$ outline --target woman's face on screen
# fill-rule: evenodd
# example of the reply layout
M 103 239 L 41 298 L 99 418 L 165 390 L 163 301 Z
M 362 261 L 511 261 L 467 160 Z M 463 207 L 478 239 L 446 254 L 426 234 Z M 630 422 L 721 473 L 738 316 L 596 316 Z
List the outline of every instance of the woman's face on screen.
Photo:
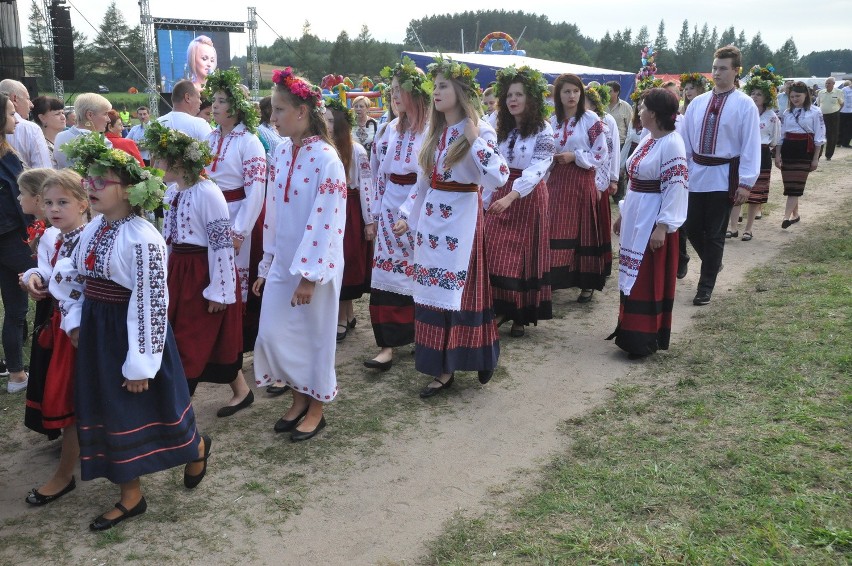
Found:
M 216 69 L 217 63 L 217 57 L 215 48 L 212 46 L 204 44 L 198 44 L 195 55 L 195 68 L 200 78 L 206 78 L 212 71 Z

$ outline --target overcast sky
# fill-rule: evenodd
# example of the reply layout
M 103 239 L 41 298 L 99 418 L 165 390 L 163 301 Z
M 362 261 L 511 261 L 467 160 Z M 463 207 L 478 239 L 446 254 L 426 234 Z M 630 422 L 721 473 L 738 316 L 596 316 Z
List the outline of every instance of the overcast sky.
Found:
M 260 16 L 274 28 L 274 32 L 262 21 L 258 21 L 258 41 L 261 46 L 271 44 L 280 35 L 286 38 L 300 37 L 304 21 L 309 20 L 313 34 L 323 39 L 334 40 L 343 29 L 353 38 L 366 23 L 375 39 L 402 43 L 409 20 L 486 7 L 508 11 L 522 9 L 526 12 L 546 15 L 552 23 L 567 22 L 576 24 L 583 34 L 598 40 L 608 31 L 613 32 L 631 27 L 635 36 L 641 26 L 646 25 L 653 40 L 661 18 L 665 21 L 669 45 L 673 47 L 685 18 L 689 21 L 690 29 L 697 24 L 699 28 L 705 23 L 721 31 L 733 24 L 737 32 L 744 30 L 748 40 L 759 31 L 764 41 L 773 50 L 777 50 L 792 35 L 801 57 L 813 51 L 850 48 L 852 44 L 852 12 L 849 0 L 822 0 L 817 8 L 799 0 L 776 0 L 755 2 L 742 0 L 716 0 L 712 2 L 694 2 L 690 0 L 605 0 L 601 2 L 585 3 L 556 0 L 461 2 L 457 0 L 433 0 L 405 3 L 405 9 L 393 10 L 394 4 L 381 1 L 328 0 L 317 2 L 286 2 L 282 0 L 248 0 L 244 3 L 203 0 L 149 0 L 153 17 L 164 17 L 240 21 L 247 19 L 247 6 L 253 5 Z M 96 26 L 101 23 L 108 0 L 68 0 Z M 116 0 L 117 6 L 131 26 L 139 24 L 139 8 L 137 0 Z M 95 32 L 73 7 L 70 13 L 74 27 L 92 38 Z M 244 53 L 248 43 L 247 34 L 231 34 L 231 54 Z M 22 29 L 25 34 L 30 7 L 26 0 L 18 0 Z M 521 29 L 481 30 L 483 35 L 491 31 L 503 31 L 518 39 Z M 481 38 L 467 37 L 467 50 L 473 50 Z M 295 12 L 294 7 L 314 6 L 316 10 Z M 576 5 L 594 6 L 590 9 L 577 10 Z M 665 70 L 666 61 L 658 61 L 661 71 Z

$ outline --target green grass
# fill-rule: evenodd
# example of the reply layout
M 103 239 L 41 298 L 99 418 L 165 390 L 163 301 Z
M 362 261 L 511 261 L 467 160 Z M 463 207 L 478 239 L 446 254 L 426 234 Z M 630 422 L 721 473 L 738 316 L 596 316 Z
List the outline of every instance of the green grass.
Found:
M 844 564 L 852 562 L 852 478 L 849 455 L 852 451 L 852 331 L 852 213 L 842 208 L 835 211 L 832 222 L 812 230 L 782 252 L 779 260 L 750 273 L 734 299 L 714 302 L 713 312 L 698 313 L 695 327 L 666 354 L 646 362 L 647 373 L 637 381 L 618 385 L 611 400 L 586 416 L 567 422 L 561 427 L 568 448 L 550 462 L 531 489 L 494 501 L 482 516 L 456 515 L 432 544 L 426 562 L 438 564 L 504 563 L 559 564 Z

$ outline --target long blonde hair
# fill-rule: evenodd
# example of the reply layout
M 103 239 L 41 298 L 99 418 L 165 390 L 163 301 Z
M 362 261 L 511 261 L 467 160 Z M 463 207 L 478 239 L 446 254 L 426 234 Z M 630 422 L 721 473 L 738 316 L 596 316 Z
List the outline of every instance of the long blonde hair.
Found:
M 418 161 L 423 171 L 430 175 L 435 164 L 435 152 L 444 131 L 448 126 L 444 113 L 437 111 L 432 103 L 428 130 L 422 146 Z M 453 88 L 457 98 L 457 104 L 461 107 L 465 119 L 472 119 L 477 123 L 481 116 L 481 104 L 478 93 L 467 90 L 463 83 L 451 78 L 446 78 Z M 467 156 L 471 146 L 465 135 L 460 135 L 452 144 L 448 151 L 445 160 L 445 165 L 449 168 L 459 162 Z

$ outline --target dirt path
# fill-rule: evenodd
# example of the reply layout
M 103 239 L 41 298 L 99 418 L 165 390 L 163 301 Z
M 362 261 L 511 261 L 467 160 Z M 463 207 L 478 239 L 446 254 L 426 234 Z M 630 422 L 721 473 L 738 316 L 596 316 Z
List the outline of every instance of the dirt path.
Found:
M 555 321 L 546 321 L 519 340 L 502 335 L 501 371 L 487 387 L 475 386 L 475 373 L 456 377 L 465 383 L 429 406 L 416 405 L 384 433 L 368 434 L 334 454 L 321 454 L 323 437 L 291 454 L 294 460 L 275 467 L 242 468 L 236 464 L 216 478 L 215 458 L 211 458 L 211 481 L 198 517 L 176 526 L 159 525 L 169 543 L 140 535 L 142 544 L 136 563 L 149 563 L 143 549 L 157 549 L 157 562 L 223 564 L 415 564 L 427 551 L 426 544 L 441 533 L 443 525 L 457 510 L 480 511 L 489 498 L 524 481 L 565 443 L 564 435 L 554 433 L 562 421 L 587 412 L 609 394 L 609 388 L 620 379 L 641 376 L 644 363 L 628 361 L 622 351 L 603 339 L 615 327 L 617 308 L 617 282 L 612 278 L 603 293 L 597 293 L 591 306 L 576 304 L 576 290 L 560 291 L 554 300 Z M 20 500 L 33 483 L 33 464 L 50 467 L 56 454 L 19 427 L 7 432 L 17 438 L 18 451 L 5 454 L 0 473 L 0 521 L 20 536 L 38 536 L 32 529 L 63 528 L 65 551 L 79 564 L 121 563 L 134 553 L 133 541 L 118 541 L 105 549 L 90 541 L 84 524 L 114 491 L 104 482 L 87 483 L 77 496 L 87 504 L 84 510 L 64 509 L 57 519 L 36 519 Z M 800 205 L 803 222 L 786 231 L 780 228 L 783 204 L 778 170 L 774 170 L 770 204 L 756 225 L 753 241 L 728 240 L 713 303 L 721 302 L 733 289 L 742 287 L 746 270 L 777 257 L 779 247 L 795 239 L 804 227 L 829 221 L 831 210 L 848 205 L 852 184 L 852 151 L 839 148 L 832 163 L 821 162 Z M 240 457 L 238 448 L 228 443 L 270 428 L 284 403 L 259 398 L 255 417 L 225 424 L 208 416 L 224 393 L 199 391 L 196 407 L 202 426 L 218 428 L 218 458 Z M 339 350 L 341 396 L 399 387 L 393 370 L 379 380 L 366 377 L 358 362 L 375 351 L 367 324 L 362 323 Z M 234 487 L 257 478 L 275 486 L 275 494 L 288 489 L 288 473 L 309 474 L 296 514 L 282 514 L 269 506 L 274 494 L 234 497 Z M 694 256 L 689 275 L 679 285 L 674 311 L 673 349 L 688 347 L 679 338 L 695 316 L 712 316 L 714 307 L 692 307 L 699 261 Z M 193 527 L 211 529 L 212 554 L 203 540 L 181 541 L 181 530 Z M 150 523 L 171 515 L 165 511 L 127 526 L 128 538 L 155 526 Z M 404 385 L 414 392 L 428 380 L 418 378 Z M 732 329 L 747 331 L 747 318 L 731 322 Z M 248 518 L 234 520 L 233 510 L 237 504 Z M 397 353 L 400 365 L 411 363 L 405 351 Z M 10 558 L 8 549 L 0 554 L 0 563 Z M 337 423 L 330 417 L 328 434 Z M 363 305 L 358 320 L 366 321 Z

